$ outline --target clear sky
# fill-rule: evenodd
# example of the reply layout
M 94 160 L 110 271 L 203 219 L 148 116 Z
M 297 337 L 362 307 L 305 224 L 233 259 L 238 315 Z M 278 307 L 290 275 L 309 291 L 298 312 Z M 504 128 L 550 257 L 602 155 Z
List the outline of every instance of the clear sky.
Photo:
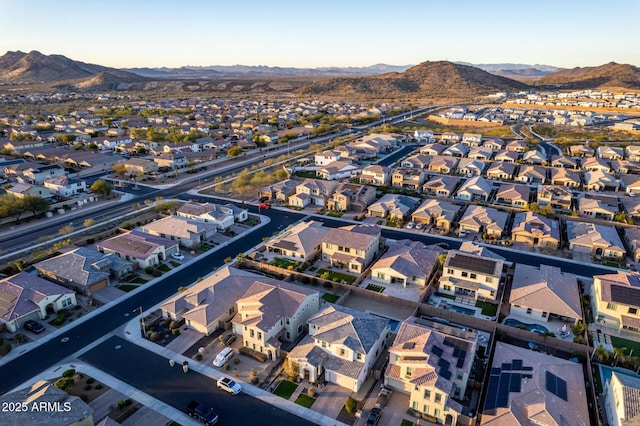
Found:
M 612 61 L 640 66 L 640 0 L 508 0 L 447 0 L 443 1 L 421 0 L 319 0 L 259 0 L 255 1 L 191 0 L 180 1 L 152 0 L 0 0 L 0 52 L 37 50 L 45 54 L 61 54 L 76 60 L 115 67 L 175 67 L 189 65 L 256 65 L 306 67 L 337 66 L 364 66 L 380 63 L 399 65 L 417 64 L 424 61 L 445 60 L 478 63 L 512 63 L 543 64 L 567 67 L 600 65 Z

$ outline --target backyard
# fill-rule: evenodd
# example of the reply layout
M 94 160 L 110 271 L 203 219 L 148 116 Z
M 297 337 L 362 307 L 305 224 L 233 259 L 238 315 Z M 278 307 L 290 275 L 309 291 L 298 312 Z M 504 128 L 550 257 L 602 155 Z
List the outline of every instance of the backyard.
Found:
M 271 260 L 270 265 L 276 266 L 285 269 L 289 269 L 289 267 L 294 268 L 299 264 L 299 262 L 295 262 L 284 258 L 277 257 L 272 262 Z
M 339 298 L 339 296 L 330 293 L 326 293 L 322 295 L 322 299 L 330 303 L 336 303 Z
M 482 315 L 485 315 L 491 317 L 495 317 L 497 312 L 498 306 L 497 304 L 494 304 L 478 300 L 475 305 L 476 307 L 481 308 L 482 308 Z
M 349 275 L 337 272 L 324 269 L 319 269 L 316 274 L 316 276 L 336 282 L 340 282 L 344 280 L 346 282 L 350 285 L 355 281 L 356 277 Z
M 612 345 L 616 348 L 624 348 L 625 356 L 630 356 L 634 354 L 639 357 L 640 353 L 640 342 L 633 341 L 612 335 L 610 336 Z
M 367 290 L 371 290 L 376 292 L 381 293 L 384 291 L 385 287 L 373 284 L 369 284 L 366 288 Z

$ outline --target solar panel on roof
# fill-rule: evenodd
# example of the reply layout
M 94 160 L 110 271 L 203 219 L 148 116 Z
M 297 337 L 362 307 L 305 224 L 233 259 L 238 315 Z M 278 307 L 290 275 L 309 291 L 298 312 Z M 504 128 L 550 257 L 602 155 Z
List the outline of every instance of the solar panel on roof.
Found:
M 456 368 L 462 368 L 464 365 L 465 358 L 458 358 L 456 365 Z
M 455 345 L 455 344 L 450 338 L 446 337 L 445 338 L 443 344 L 447 346 L 454 347 Z
M 522 376 L 523 378 L 532 379 L 533 375 L 532 377 L 532 374 L 522 374 Z
M 533 371 L 533 367 L 529 366 L 523 366 L 521 369 L 521 370 L 526 371 Z
M 513 361 L 512 359 L 512 366 L 513 370 L 522 370 L 523 366 L 523 360 L 518 359 L 514 359 Z
M 497 400 L 496 405 L 499 407 L 504 407 L 508 406 L 509 388 L 509 376 L 511 376 L 507 374 L 503 374 L 500 379 L 500 382 L 498 387 L 497 396 Z
M 453 357 L 457 358 L 459 355 L 460 350 L 459 348 L 455 348 L 453 352 Z
M 557 396 L 566 401 L 568 400 L 567 389 L 567 385 L 566 381 L 560 378 L 557 378 Z
M 491 274 L 494 272 L 496 265 L 496 261 L 477 257 L 470 256 L 458 253 L 454 253 L 449 259 L 448 265 L 452 267 L 456 267 L 484 274 Z
M 485 403 L 485 410 L 492 410 L 496 408 L 497 392 L 499 380 L 499 375 L 495 375 L 490 377 L 489 383 L 487 389 L 487 395 Z
M 511 370 L 511 364 L 509 363 L 502 363 L 501 368 L 503 371 L 507 371 Z
M 452 376 L 451 372 L 450 371 L 443 368 L 437 373 L 442 377 L 447 380 L 450 380 Z
M 434 346 L 432 349 L 432 351 L 435 355 L 439 357 L 442 356 L 443 352 L 443 350 L 442 348 L 438 346 Z
M 440 358 L 438 362 L 438 366 L 448 369 L 450 365 L 450 362 L 442 358 Z
M 496 367 L 492 368 L 491 369 L 491 373 L 489 373 L 493 376 L 494 375 L 499 375 L 501 373 L 501 369 L 499 368 L 494 368 Z
M 521 390 L 521 375 L 518 373 L 511 373 L 510 376 L 510 380 L 509 391 L 512 392 L 520 392 Z
M 545 386 L 548 391 L 553 394 L 566 401 L 567 401 L 567 388 L 566 381 L 563 379 L 558 377 L 554 374 L 548 371 L 545 374 Z
M 611 298 L 613 302 L 623 303 L 627 305 L 640 306 L 640 289 L 637 288 L 627 287 L 616 285 L 611 285 Z

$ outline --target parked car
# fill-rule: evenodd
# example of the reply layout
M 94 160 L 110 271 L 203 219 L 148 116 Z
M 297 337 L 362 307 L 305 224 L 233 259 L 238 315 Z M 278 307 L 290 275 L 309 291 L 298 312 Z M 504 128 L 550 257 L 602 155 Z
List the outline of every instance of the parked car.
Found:
M 171 256 L 174 259 L 179 260 L 183 260 L 185 259 L 184 255 L 178 252 L 174 253 L 172 253 Z
M 379 407 L 374 407 L 373 409 L 372 407 L 369 417 L 367 418 L 366 425 L 369 426 L 373 426 L 377 425 L 381 417 L 382 413 L 382 409 L 378 408 Z
M 233 380 L 227 377 L 218 379 L 217 384 L 218 389 L 225 391 L 233 395 L 239 394 L 242 390 L 241 385 L 237 383 Z
M 234 353 L 232 348 L 228 347 L 224 349 L 216 356 L 212 364 L 216 367 L 221 367 L 233 357 Z
M 272 206 L 268 203 L 259 203 L 259 208 L 264 209 L 270 209 L 271 207 Z
M 37 334 L 43 332 L 46 328 L 41 324 L 40 323 L 33 320 L 28 320 L 24 325 L 25 329 Z
M 424 225 L 420 222 L 419 222 L 415 224 L 415 229 L 420 230 L 422 229 Z
M 226 346 L 230 346 L 237 338 L 237 336 L 235 334 L 231 333 L 224 337 L 223 342 L 224 345 Z
M 408 222 L 406 226 L 407 229 L 413 229 L 415 225 L 415 223 L 413 222 Z
M 196 419 L 209 426 L 215 425 L 218 421 L 218 414 L 211 408 L 203 405 L 194 400 L 189 403 L 186 408 L 186 411 L 188 415 Z
M 378 395 L 378 397 L 374 406 L 380 409 L 385 408 L 393 392 L 391 389 L 385 387 L 383 388 L 382 388 Z

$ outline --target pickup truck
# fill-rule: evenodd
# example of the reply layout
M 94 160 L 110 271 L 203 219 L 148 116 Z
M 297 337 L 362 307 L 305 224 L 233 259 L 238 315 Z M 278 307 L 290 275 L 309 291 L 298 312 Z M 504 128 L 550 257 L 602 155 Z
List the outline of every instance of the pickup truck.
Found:
M 209 426 L 215 425 L 218 421 L 218 414 L 211 408 L 203 405 L 194 400 L 189 403 L 186 408 L 186 411 L 189 416 L 194 418 Z

